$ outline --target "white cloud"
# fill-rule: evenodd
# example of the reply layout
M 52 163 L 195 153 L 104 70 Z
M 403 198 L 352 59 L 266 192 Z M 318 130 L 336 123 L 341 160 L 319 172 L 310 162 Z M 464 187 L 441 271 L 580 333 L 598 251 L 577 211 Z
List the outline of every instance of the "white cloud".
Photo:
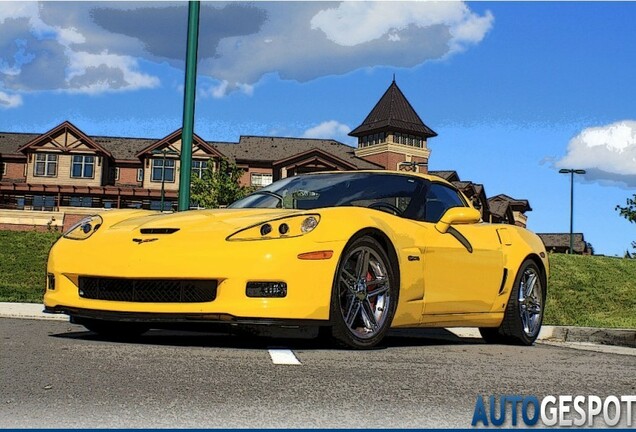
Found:
M 106 49 L 99 52 L 90 52 L 83 49 L 88 39 L 75 25 L 50 25 L 43 20 L 44 5 L 34 2 L 0 2 L 0 32 L 5 32 L 7 40 L 4 46 L 0 43 L 0 86 L 18 93 L 53 90 L 66 92 L 95 94 L 116 91 L 126 91 L 159 86 L 159 78 L 140 72 L 137 58 L 124 54 L 109 53 Z M 73 13 L 72 5 L 61 5 L 67 16 L 82 15 Z M 78 19 L 78 26 L 83 21 Z
M 249 96 L 252 96 L 254 92 L 254 85 L 241 83 L 237 83 L 237 86 L 241 92 Z
M 481 41 L 492 27 L 494 19 L 490 12 L 476 14 L 463 1 L 437 2 L 420 1 L 356 2 L 335 3 L 315 2 L 209 2 L 201 5 L 198 73 L 215 84 L 203 87 L 205 97 L 220 98 L 235 90 L 251 96 L 255 86 L 265 75 L 274 74 L 280 78 L 302 82 L 329 75 L 340 75 L 364 68 L 380 66 L 411 69 L 429 60 L 444 58 Z M 53 90 L 69 92 L 96 93 L 112 91 L 130 91 L 159 85 L 158 78 L 143 70 L 144 64 L 165 64 L 182 69 L 184 64 L 187 15 L 187 4 L 180 2 L 0 2 L 0 89 L 18 93 Z
M 4 92 L 0 90 L 0 108 L 5 108 L 5 109 L 18 107 L 18 106 L 22 105 L 23 101 L 21 96 L 17 94 L 12 95 Z
M 204 98 L 211 97 L 215 99 L 220 99 L 228 95 L 232 90 L 237 89 L 241 92 L 249 96 L 252 96 L 254 91 L 254 86 L 249 84 L 235 83 L 232 87 L 227 80 L 223 80 L 214 84 L 208 83 L 205 79 L 197 84 L 198 89 L 197 92 L 198 96 Z M 182 84 L 178 88 L 179 92 L 183 92 L 184 88 Z
M 34 19 L 38 16 L 38 3 L 29 1 L 17 1 L 15 2 L 0 2 L 0 24 L 3 24 L 6 20 L 11 19 L 25 18 Z
M 329 40 L 343 46 L 354 46 L 375 40 L 387 35 L 393 41 L 397 35 L 393 31 L 403 30 L 412 25 L 421 28 L 431 27 L 439 25 L 448 27 L 449 31 L 456 38 L 450 43 L 455 46 L 461 42 L 479 42 L 492 26 L 493 16 L 489 12 L 483 16 L 479 16 L 471 12 L 465 4 L 457 1 L 449 2 L 372 2 L 341 2 L 338 7 L 322 10 L 311 19 L 311 28 L 321 30 Z
M 67 70 L 66 80 L 69 84 L 69 91 L 82 93 L 95 94 L 110 91 L 134 90 L 157 87 L 160 83 L 158 78 L 135 71 L 138 67 L 136 60 L 130 57 L 112 54 L 105 51 L 99 54 L 92 54 L 84 52 L 69 52 L 70 64 Z
M 288 2 L 259 3 L 255 5 L 266 10 L 268 19 L 257 33 L 220 39 L 215 56 L 201 61 L 199 71 L 219 79 L 228 80 L 232 89 L 235 82 L 256 83 L 266 74 L 277 73 L 280 78 L 304 82 L 328 75 L 341 75 L 363 68 L 381 66 L 412 68 L 429 60 L 444 58 L 482 40 L 492 26 L 494 19 L 490 12 L 480 15 L 471 12 L 465 4 L 460 2 L 343 2 L 334 7 L 323 2 Z
M 560 168 L 586 169 L 585 179 L 606 184 L 620 184 L 632 187 L 636 187 L 636 121 L 626 120 L 599 127 L 586 128 L 569 142 L 566 155 L 555 163 L 555 167 Z
M 466 49 L 465 48 L 467 44 L 476 44 L 482 41 L 485 36 L 492 28 L 494 21 L 494 17 L 490 11 L 486 11 L 485 16 L 479 16 L 472 13 L 468 13 L 465 15 L 465 19 L 453 26 L 450 31 L 454 36 L 452 47 L 453 51 Z
M 346 143 L 352 141 L 352 137 L 348 137 L 348 133 L 352 130 L 350 127 L 335 120 L 328 120 L 308 129 L 301 135 L 306 138 L 311 138 L 334 139 Z
M 217 99 L 224 97 L 227 93 L 229 84 L 227 80 L 223 80 L 216 85 L 210 85 L 206 87 L 202 86 L 200 93 L 201 97 L 211 97 Z

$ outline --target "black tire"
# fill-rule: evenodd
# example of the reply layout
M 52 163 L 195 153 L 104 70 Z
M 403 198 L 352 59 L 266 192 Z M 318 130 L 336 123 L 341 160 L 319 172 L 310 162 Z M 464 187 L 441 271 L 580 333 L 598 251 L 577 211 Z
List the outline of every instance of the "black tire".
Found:
M 150 327 L 142 323 L 115 321 L 111 321 L 95 319 L 83 319 L 79 322 L 90 331 L 102 336 L 113 339 L 128 339 L 137 337 L 148 331 Z
M 515 279 L 501 325 L 497 328 L 479 328 L 480 332 L 484 340 L 489 343 L 521 345 L 529 346 L 533 344 L 537 338 L 541 328 L 545 310 L 546 290 L 546 280 L 536 263 L 529 259 L 522 263 Z
M 345 248 L 334 276 L 331 305 L 331 336 L 339 345 L 356 349 L 370 349 L 379 344 L 389 329 L 397 306 L 399 289 L 393 263 L 387 253 L 376 240 L 367 235 L 354 240 Z

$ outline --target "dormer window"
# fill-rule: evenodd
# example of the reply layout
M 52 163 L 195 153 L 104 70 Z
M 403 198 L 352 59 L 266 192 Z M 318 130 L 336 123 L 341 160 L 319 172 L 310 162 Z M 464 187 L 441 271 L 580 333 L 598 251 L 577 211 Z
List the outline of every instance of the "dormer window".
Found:
M 74 155 L 72 159 L 71 178 L 94 178 L 94 173 L 95 157 L 91 155 Z
M 153 159 L 152 162 L 151 181 L 154 182 L 175 182 L 175 159 L 168 159 L 162 158 L 164 159 Z
M 53 154 L 39 153 L 35 155 L 34 172 L 34 176 L 39 177 L 57 177 L 58 154 Z
M 206 171 L 208 162 L 204 160 L 192 160 L 192 165 L 191 167 L 192 171 L 192 175 L 193 175 L 199 178 L 203 178 L 203 173 Z

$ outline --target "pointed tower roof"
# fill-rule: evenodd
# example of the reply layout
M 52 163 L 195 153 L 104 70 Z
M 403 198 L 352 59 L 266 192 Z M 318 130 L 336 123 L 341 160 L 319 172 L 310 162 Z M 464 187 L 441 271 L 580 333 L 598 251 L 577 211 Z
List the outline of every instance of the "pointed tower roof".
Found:
M 362 124 L 349 133 L 350 136 L 359 136 L 366 135 L 372 132 L 390 129 L 400 132 L 421 135 L 427 138 L 437 136 L 437 133 L 425 125 L 397 85 L 394 79 L 389 87 L 365 119 Z

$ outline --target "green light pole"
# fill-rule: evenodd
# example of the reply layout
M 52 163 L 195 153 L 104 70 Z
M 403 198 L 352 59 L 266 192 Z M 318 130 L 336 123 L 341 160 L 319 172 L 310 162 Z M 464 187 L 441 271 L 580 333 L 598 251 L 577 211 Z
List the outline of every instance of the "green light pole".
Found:
M 571 254 L 573 253 L 573 193 L 574 189 L 573 186 L 574 178 L 574 174 L 585 174 L 587 171 L 580 169 L 561 169 L 558 173 L 565 174 L 570 174 L 571 179 L 570 202 L 570 245 L 568 253 Z
M 188 210 L 190 205 L 190 195 L 192 152 L 195 100 L 198 39 L 199 21 L 200 2 L 190 0 L 189 4 L 187 45 L 184 94 L 183 123 L 182 132 L 180 177 L 179 190 L 178 210 L 183 211 Z

